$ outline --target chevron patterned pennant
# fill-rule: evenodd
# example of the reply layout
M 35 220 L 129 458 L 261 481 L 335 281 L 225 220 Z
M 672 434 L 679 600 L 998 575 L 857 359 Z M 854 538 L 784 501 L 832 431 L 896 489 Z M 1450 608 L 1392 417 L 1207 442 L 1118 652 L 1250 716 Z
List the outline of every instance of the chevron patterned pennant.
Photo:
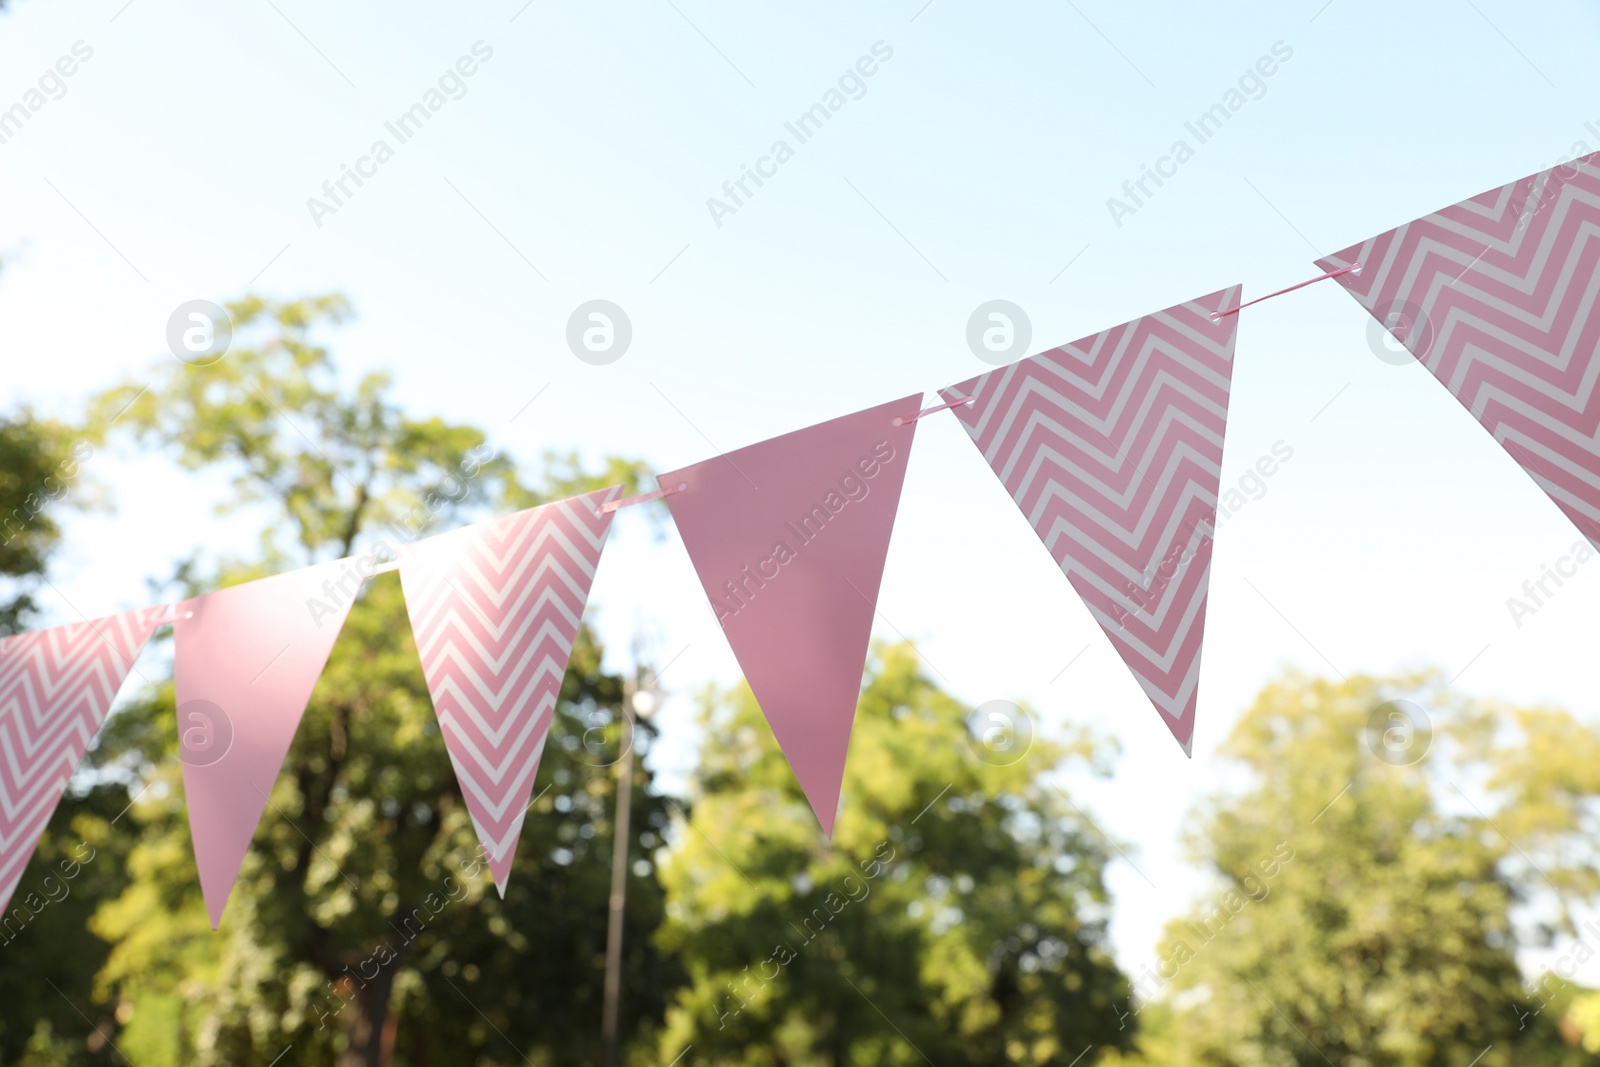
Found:
M 151 607 L 109 617 L 13 636 L 0 641 L 0 746 L 5 760 L 0 766 L 0 912 L 4 911 L 72 774 L 130 670 L 167 608 Z
M 1318 262 L 1329 271 L 1360 261 L 1361 272 L 1343 275 L 1338 281 L 1432 373 L 1529 474 L 1596 547 L 1600 546 L 1600 358 L 1600 159 L 1597 153 L 1497 188 L 1380 235 Z
M 1238 315 L 1211 316 L 1239 306 L 1237 285 L 1141 318 L 941 390 L 946 401 L 974 400 L 953 410 L 1187 753 L 1192 753 L 1197 683 Z
M 399 552 L 401 581 L 421 661 L 444 739 L 470 814 L 499 892 L 503 895 L 564 676 L 613 514 L 596 515 L 598 506 L 617 497 L 618 486 L 466 527 L 406 546 Z

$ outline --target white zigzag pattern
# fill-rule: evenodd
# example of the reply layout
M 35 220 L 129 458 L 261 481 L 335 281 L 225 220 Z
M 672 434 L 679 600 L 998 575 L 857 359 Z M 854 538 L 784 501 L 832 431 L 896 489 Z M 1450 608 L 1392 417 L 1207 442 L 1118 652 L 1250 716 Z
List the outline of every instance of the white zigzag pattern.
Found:
M 0 640 L 0 813 L 0 910 L 6 906 L 72 773 L 152 628 L 148 621 L 157 617 L 162 609 L 154 608 Z
M 1213 533 L 1236 319 L 1212 320 L 1209 315 L 1237 304 L 1237 288 L 1160 312 L 943 390 L 946 401 L 977 397 L 977 405 L 955 411 L 984 456 L 1120 651 L 1149 698 L 1188 750 L 1210 560 L 1167 581 L 1159 578 L 1160 563 L 1176 554 L 1189 561 L 1204 553 Z
M 1198 545 L 1211 535 L 1210 525 L 1196 524 L 1185 539 L 1179 536 L 1190 504 L 1195 499 L 1204 503 L 1210 498 L 1206 491 L 1190 483 L 1186 485 L 1166 521 L 1163 535 L 1157 547 L 1162 549 L 1144 570 L 1136 570 L 1121 558 L 1111 553 L 1087 531 L 1065 514 L 1042 515 L 1035 526 L 1053 557 L 1059 560 L 1064 573 L 1079 575 L 1088 580 L 1131 615 L 1145 616 L 1158 629 L 1164 621 L 1169 600 L 1177 595 L 1178 582 L 1162 582 L 1160 610 L 1151 613 L 1144 601 L 1156 579 L 1150 568 L 1158 565 L 1165 554 L 1181 543 L 1191 557 Z M 1096 568 L 1076 565 L 1068 553 L 1071 548 L 1081 549 L 1115 570 L 1126 579 L 1120 587 L 1107 585 Z M 1056 488 L 1057 496 L 1070 503 L 1076 500 Z M 1041 529 L 1039 525 L 1048 519 L 1049 525 Z M 1132 593 L 1136 588 L 1141 595 L 1137 597 Z
M 1414 304 L 1431 330 L 1409 330 L 1402 342 L 1567 513 L 1590 541 L 1600 548 L 1600 427 L 1590 426 L 1600 369 L 1592 331 L 1600 290 L 1600 275 L 1592 267 L 1600 235 L 1600 160 L 1600 154 L 1507 185 L 1371 239 L 1322 262 L 1341 266 L 1359 257 L 1373 268 L 1362 280 L 1340 279 L 1366 310 L 1379 317 L 1397 304 Z M 1587 463 L 1555 452 L 1556 441 L 1591 461 Z M 1570 418 L 1551 417 L 1550 404 L 1570 414 Z M 1576 382 L 1557 381 L 1576 372 Z M 1509 235 L 1499 235 L 1513 217 Z
M 402 557 L 401 574 L 419 651 L 447 748 L 481 843 L 489 849 L 496 882 L 501 888 L 526 814 L 517 807 L 525 803 L 545 747 L 566 666 L 611 519 L 594 516 L 594 506 L 617 493 L 611 490 L 551 504 L 417 546 Z
M 1096 417 L 1078 401 L 1061 393 L 1050 380 L 1018 370 L 1019 363 L 1000 370 L 1001 380 L 995 391 L 1006 393 L 1018 375 L 1024 377 L 1020 387 L 1024 392 L 1017 402 L 1003 409 L 985 409 L 976 428 L 981 435 L 993 434 L 995 445 L 985 452 L 985 458 L 995 464 L 1001 444 L 1009 438 L 1015 419 L 1028 410 L 1021 400 L 1034 397 L 1058 409 L 1072 412 L 1104 437 L 1109 436 L 1119 423 L 1129 403 L 1138 402 L 1141 407 L 1140 422 L 1145 418 L 1162 390 L 1170 387 L 1189 400 L 1221 417 L 1222 413 L 1213 402 L 1165 367 L 1150 371 L 1148 365 L 1157 360 L 1171 362 L 1172 348 L 1164 339 L 1148 337 L 1138 353 L 1135 367 L 1123 378 L 1124 388 L 1111 409 L 1102 417 Z M 1060 363 L 1059 354 L 1073 349 L 1057 349 L 1031 358 L 1039 367 L 1049 369 L 1100 399 L 1111 384 L 1109 380 L 1098 383 L 1098 392 L 1082 377 L 1082 369 Z M 1226 388 L 1216 375 L 1204 367 L 1190 370 L 1219 388 Z M 1104 453 L 1104 449 L 1098 445 L 1088 450 Z M 991 418 L 1000 420 L 996 426 L 988 425 Z M 1114 452 L 1107 460 L 1115 460 Z M 1110 367 L 1105 376 L 1110 379 Z
M 518 602 L 537 590 L 535 585 L 550 569 L 574 593 L 586 587 L 593 576 L 593 566 L 583 559 L 572 554 L 575 550 L 570 540 L 554 530 L 533 539 L 532 543 L 518 542 L 509 546 L 512 559 L 495 561 L 482 559 L 465 546 L 458 559 L 468 567 L 462 576 L 470 580 L 477 595 L 498 612 L 508 614 L 518 609 Z M 452 589 L 447 585 L 424 600 L 420 607 L 427 609 L 453 600 Z M 579 582 L 566 572 L 567 563 L 582 572 L 585 581 Z M 563 550 L 561 555 L 551 552 L 551 541 Z M 517 564 L 506 574 L 506 565 L 513 561 Z M 515 597 L 517 602 L 507 605 L 507 597 Z M 535 568 L 532 575 L 527 574 L 529 566 Z
M 502 784 L 503 774 L 490 776 L 491 782 L 499 787 L 500 798 L 496 799 L 484 789 L 480 778 L 472 772 L 472 768 L 464 764 L 452 753 L 452 761 L 464 786 L 495 820 L 499 821 L 515 799 L 526 779 L 534 773 L 548 738 L 548 728 L 540 732 L 530 751 L 522 754 L 520 772 L 511 782 Z M 448 725 L 457 742 L 482 763 L 483 758 L 469 736 L 461 731 L 455 721 L 441 719 L 441 726 Z M 531 734 L 540 721 L 536 717 L 527 720 L 524 738 Z M 511 765 L 511 758 L 507 757 L 506 766 Z
M 1126 527 L 1113 515 L 1103 512 L 1098 505 L 1068 492 L 1047 469 L 1051 465 L 1069 471 L 1097 490 L 1099 499 L 1108 500 L 1124 511 L 1132 506 L 1141 489 L 1151 489 L 1153 501 L 1161 501 L 1170 494 L 1172 483 L 1180 477 L 1179 467 L 1191 466 L 1220 478 L 1220 465 L 1185 442 L 1173 440 L 1169 431 L 1174 423 L 1195 426 L 1187 415 L 1173 413 L 1158 424 L 1164 446 L 1154 444 L 1140 460 L 1125 460 L 1134 474 L 1123 491 L 1118 491 L 1058 451 L 1054 442 L 1068 435 L 1053 438 L 1048 434 L 1033 435 L 1034 426 L 1030 423 L 1030 439 L 1038 442 L 1025 473 L 1018 481 L 1026 496 L 1041 481 L 1051 490 L 1052 496 L 1042 500 L 1029 515 L 1030 522 L 1038 522 L 1043 516 L 1042 506 L 1050 499 L 1068 500 L 1081 507 L 1109 533 L 1116 534 L 1131 550 L 1143 543 L 1149 528 L 1156 517 L 1147 511 L 1139 515 L 1133 527 Z M 1147 466 L 1153 459 L 1164 462 L 1155 481 L 1151 482 Z M 1216 505 L 1215 495 L 1201 489 L 1209 503 Z
M 507 667 L 516 665 L 513 656 L 526 655 L 528 642 L 537 645 L 548 639 L 561 640 L 563 623 L 569 627 L 577 625 L 580 618 L 556 593 L 547 590 L 532 609 L 515 615 L 516 629 L 508 634 L 503 632 L 487 642 L 469 625 L 472 620 L 482 621 L 481 614 L 471 605 L 454 602 L 427 619 L 432 628 L 425 649 L 419 644 L 419 650 L 432 658 L 454 654 L 465 666 L 495 674 L 502 674 Z M 478 687 L 486 699 L 496 699 L 503 696 L 505 686 L 497 692 L 481 678 L 477 678 Z

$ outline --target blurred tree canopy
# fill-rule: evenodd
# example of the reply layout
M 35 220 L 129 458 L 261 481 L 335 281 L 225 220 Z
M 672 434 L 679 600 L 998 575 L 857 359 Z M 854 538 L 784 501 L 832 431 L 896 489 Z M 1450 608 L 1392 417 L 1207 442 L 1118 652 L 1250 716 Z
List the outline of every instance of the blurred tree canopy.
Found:
M 86 1005 L 86 983 L 105 956 L 106 946 L 86 929 L 96 901 L 108 891 L 107 864 L 92 870 L 82 862 L 106 842 L 88 837 L 79 815 L 109 821 L 127 801 L 125 792 L 119 801 L 113 789 L 96 796 L 68 797 L 19 885 L 0 938 L 0 1063 L 23 1063 L 40 1067 L 58 1062 L 63 1046 L 89 1054 L 106 1044 L 98 1032 L 58 990 L 78 990 L 77 1003 Z M 58 509 L 79 497 L 81 465 L 93 451 L 66 426 L 38 418 L 25 407 L 0 418 L 0 639 L 27 627 L 36 615 L 35 592 L 45 582 L 50 556 L 60 543 Z M 92 1034 L 87 1048 L 81 1036 L 87 1028 Z M 29 947 L 46 945 L 48 952 Z
M 1570 904 L 1592 895 L 1587 812 L 1597 794 L 1596 733 L 1560 711 L 1510 709 L 1464 700 L 1433 675 L 1334 682 L 1295 675 L 1268 686 L 1237 724 L 1222 751 L 1246 771 L 1248 785 L 1217 797 L 1198 812 L 1188 839 L 1192 853 L 1216 877 L 1217 891 L 1168 928 L 1155 965 L 1135 979 L 1141 998 L 1158 1004 L 1145 1029 L 1146 1062 L 1183 1067 L 1273 1067 L 1332 1063 L 1378 1067 L 1448 1067 L 1595 1063 L 1574 1044 L 1581 1029 L 1566 1010 L 1579 990 L 1563 981 L 1528 991 L 1516 962 L 1518 947 L 1549 943 L 1550 923 L 1520 929 L 1512 910 L 1551 908 L 1557 924 L 1570 922 Z
M 966 709 L 922 674 L 910 645 L 877 647 L 858 710 L 836 833 L 827 843 L 747 687 L 705 700 L 705 730 L 693 814 L 663 867 L 669 917 L 659 940 L 682 960 L 691 981 L 674 999 L 657 1059 L 668 1063 L 691 1043 L 696 1063 L 756 1067 L 936 1063 L 944 1067 L 1001 1063 L 1066 1065 L 1089 1048 L 1126 1045 L 1132 1031 L 1118 1031 L 1114 1008 L 1128 990 L 1106 947 L 1105 847 L 1076 807 L 1041 777 L 1068 756 L 1098 761 L 1104 746 L 1081 736 L 1062 746 L 1038 740 L 1026 758 L 1004 767 L 986 762 L 965 724 Z
M 0 1030 L 9 1063 L 30 1040 L 57 1058 L 74 1048 L 51 1033 L 82 1033 L 89 1012 L 100 1029 L 90 1051 L 143 1064 L 269 1064 L 292 1047 L 292 1063 L 521 1063 L 528 1054 L 559 1065 L 593 1062 L 598 1039 L 620 678 L 604 671 L 593 635 L 582 633 L 564 687 L 507 897 L 493 894 L 431 707 L 395 575 L 377 577 L 350 614 L 285 762 L 218 934 L 211 931 L 201 903 L 184 809 L 170 681 L 151 686 L 137 703 L 110 718 L 78 777 L 86 786 L 64 804 L 24 882 L 44 875 L 42 864 L 81 841 L 106 842 L 73 895 L 8 946 L 5 973 L 20 979 L 72 968 L 55 1015 L 81 1008 L 86 1016 L 44 1032 L 29 1024 Z M 172 453 L 185 468 L 229 471 L 236 493 L 224 506 L 262 517 L 261 552 L 253 559 L 190 560 L 172 583 L 180 597 L 319 559 L 395 544 L 478 517 L 637 478 L 637 466 L 613 459 L 589 473 L 572 457 L 547 457 L 545 478 L 531 487 L 474 427 L 407 417 L 387 399 L 388 379 L 370 374 L 347 386 L 317 334 L 348 314 L 341 298 L 278 303 L 250 298 L 230 306 L 235 345 L 209 367 L 166 361 L 145 381 L 110 390 L 96 402 L 90 422 Z M 660 889 L 647 863 L 630 882 L 624 1016 L 629 1032 L 648 1032 L 672 983 L 671 966 L 649 939 L 663 908 Z M 652 845 L 669 820 L 643 766 L 636 769 L 633 821 Z M 70 923 L 82 942 L 86 907 L 102 946 L 62 960 L 54 935 Z
M 84 441 L 73 441 L 69 429 L 57 423 L 39 419 L 25 408 L 8 415 L 0 415 L 0 584 L 0 638 L 19 631 L 35 607 L 33 595 L 45 575 L 48 557 L 61 540 L 55 512 L 73 497 L 82 462 L 93 452 Z
M 1588 917 L 1600 891 L 1600 732 L 1562 710 L 1466 700 L 1432 674 L 1330 681 L 1291 673 L 1266 686 L 1221 750 L 1238 772 L 1192 815 L 1187 844 L 1215 886 L 1168 927 L 1154 964 L 1124 976 L 1108 953 L 1107 841 L 1056 777 L 1074 761 L 1108 774 L 1109 745 L 1077 732 L 1007 762 L 969 733 L 965 707 L 926 677 L 910 645 L 883 645 L 869 659 L 835 839 L 826 841 L 747 688 L 706 692 L 692 803 L 673 801 L 636 763 L 632 815 L 640 846 L 629 865 L 622 1014 L 627 1063 L 760 1067 L 859 1067 L 902 1064 L 1193 1067 L 1600 1067 L 1600 994 L 1577 983 L 1600 949 L 1600 923 Z M 188 838 L 168 662 L 101 729 L 18 888 L 48 902 L 11 915 L 0 939 L 0 1064 L 39 1067 L 338 1064 L 342 1067 L 593 1063 L 597 1057 L 622 685 L 590 630 L 579 632 L 506 899 L 492 892 L 426 692 L 396 576 L 375 577 L 349 614 L 272 794 L 219 932 L 209 930 Z M 314 561 L 379 550 L 486 516 L 615 483 L 635 491 L 644 472 L 636 462 L 548 454 L 533 475 L 493 448 L 481 428 L 401 411 L 384 375 L 343 376 L 322 336 L 350 313 L 341 297 L 233 303 L 233 347 L 210 366 L 164 361 L 149 376 L 98 395 L 79 433 L 20 412 L 0 421 L 0 626 L 25 622 L 59 533 L 53 518 L 91 454 L 122 439 L 233 480 L 220 508 L 260 531 L 247 558 L 191 554 L 163 589 L 178 598 Z M 1542 975 L 1518 969 L 1530 948 L 1553 961 Z

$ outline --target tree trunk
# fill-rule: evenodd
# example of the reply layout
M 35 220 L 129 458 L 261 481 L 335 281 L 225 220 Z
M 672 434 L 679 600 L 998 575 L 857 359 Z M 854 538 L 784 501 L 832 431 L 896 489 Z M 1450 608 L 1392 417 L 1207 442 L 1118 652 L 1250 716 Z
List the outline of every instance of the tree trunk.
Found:
M 337 1067 L 388 1067 L 392 1060 L 394 1030 L 389 1017 L 390 999 L 398 961 L 378 968 L 378 974 L 365 984 L 364 988 L 358 987 L 354 997 L 344 1009 L 346 1047 L 337 1060 Z

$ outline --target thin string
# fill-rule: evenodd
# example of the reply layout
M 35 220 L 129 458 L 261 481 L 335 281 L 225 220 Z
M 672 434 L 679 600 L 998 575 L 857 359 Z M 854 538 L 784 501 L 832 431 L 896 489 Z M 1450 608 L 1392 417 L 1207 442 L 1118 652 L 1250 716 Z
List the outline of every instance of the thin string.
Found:
M 688 487 L 686 482 L 679 482 L 675 488 L 662 488 L 632 497 L 605 503 L 598 506 L 595 510 L 596 517 L 603 516 L 624 507 L 654 501 L 679 492 L 685 491 Z
M 892 425 L 899 427 L 909 424 L 929 415 L 959 406 L 970 406 L 975 402 L 975 398 L 970 397 L 934 406 L 923 410 L 910 417 L 896 416 L 892 421 Z
M 1363 265 L 1359 261 L 1348 266 L 1299 283 L 1241 304 L 1237 307 L 1224 311 L 1210 314 L 1211 320 L 1216 321 L 1226 316 L 1236 314 L 1242 309 L 1272 298 L 1289 293 L 1321 281 L 1337 278 L 1348 273 L 1359 273 Z
M 1357 262 L 1348 266 L 1290 286 L 1243 303 L 1236 307 L 1209 315 L 1213 321 L 1236 314 L 1245 308 L 1326 280 L 1361 271 L 1363 263 Z M 600 505 L 595 509 L 596 516 L 603 516 L 624 507 L 650 502 L 688 489 L 687 482 L 679 482 L 674 488 L 664 488 Z M 960 406 L 969 406 L 975 403 L 975 398 L 968 397 L 924 409 L 911 416 L 896 416 L 891 423 L 896 427 L 901 427 L 932 414 Z M 193 612 L 178 613 L 174 612 L 154 621 L 156 626 L 174 623 L 180 619 L 193 618 Z M 376 566 L 368 577 L 397 570 L 400 562 L 393 561 Z M 4 641 L 0 641 L 0 655 L 6 651 Z
M 175 612 L 175 605 L 171 605 L 173 611 L 161 618 L 154 621 L 153 626 L 159 626 L 174 623 L 180 619 L 193 618 L 193 612 L 184 612 L 180 614 Z
M 174 610 L 153 622 L 154 627 L 174 623 L 179 620 L 192 618 L 194 613 L 190 611 L 179 613 Z M 370 573 L 363 577 L 363 581 L 380 574 L 397 571 L 400 565 L 398 559 L 374 567 Z M 176 609 L 173 604 L 171 608 Z

